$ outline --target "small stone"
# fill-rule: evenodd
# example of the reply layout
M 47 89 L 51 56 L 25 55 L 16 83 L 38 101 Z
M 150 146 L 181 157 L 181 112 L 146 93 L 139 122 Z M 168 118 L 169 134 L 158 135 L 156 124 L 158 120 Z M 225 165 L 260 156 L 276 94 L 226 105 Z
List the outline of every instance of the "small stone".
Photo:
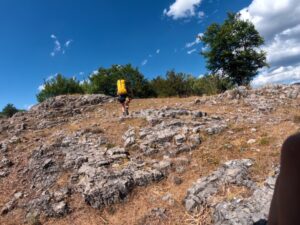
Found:
M 181 145 L 183 142 L 184 144 L 184 142 L 186 139 L 185 135 L 179 134 L 174 137 L 174 138 L 177 145 Z
M 199 135 L 195 134 L 193 136 L 192 134 L 189 138 L 190 144 L 191 142 L 191 147 L 194 148 L 201 144 L 201 139 Z
M 254 144 L 256 141 L 256 139 L 249 139 L 247 142 L 247 144 Z
M 47 169 L 54 163 L 52 159 L 48 159 L 44 162 L 43 167 L 45 169 Z
M 177 176 L 173 176 L 172 178 L 172 182 L 176 185 L 178 185 L 182 184 L 183 180 L 179 177 Z
M 68 208 L 66 203 L 63 201 L 60 202 L 52 205 L 52 208 L 56 215 L 56 216 L 60 216 L 64 215 L 68 212 Z
M 185 201 L 185 207 L 188 212 L 189 212 L 193 211 L 196 207 L 197 206 L 196 202 L 192 199 L 189 199 Z
M 184 166 L 176 166 L 176 169 L 175 169 L 177 173 L 181 174 L 185 172 L 186 171 L 186 167 Z
M 58 191 L 54 192 L 53 196 L 57 202 L 59 202 L 65 199 L 70 193 L 70 192 L 69 188 L 63 188 Z
M 153 167 L 161 171 L 166 172 L 167 172 L 168 169 L 170 169 L 172 164 L 171 163 L 169 160 L 162 160 L 164 161 L 160 161 L 160 162 L 153 165 Z
M 23 193 L 22 192 L 18 192 L 14 194 L 14 198 L 17 199 L 19 199 L 23 197 Z
M 9 175 L 11 173 L 7 170 L 3 170 L 1 171 L 0 172 L 0 177 L 5 177 Z
M 203 126 L 197 126 L 196 128 L 195 126 L 192 130 L 193 133 L 197 133 L 202 130 L 200 129 L 203 129 Z
M 1 215 L 5 215 L 6 214 L 14 209 L 17 203 L 16 199 L 14 197 L 13 199 L 5 204 L 1 210 Z
M 232 147 L 232 144 L 224 144 L 224 148 L 228 149 L 232 149 L 233 145 Z
M 194 112 L 193 114 L 195 118 L 199 118 L 204 116 L 204 112 L 203 114 L 200 110 L 199 112 Z
M 166 213 L 166 209 L 164 208 L 155 208 L 151 210 L 151 215 L 155 217 L 155 218 L 159 218 L 163 219 L 167 218 Z
M 42 225 L 42 223 L 40 221 L 40 214 L 36 211 L 32 212 L 30 212 L 26 214 L 26 220 L 28 224 L 37 225 Z
M 168 193 L 162 197 L 162 200 L 166 202 L 168 202 L 168 204 L 172 206 L 173 204 L 174 206 L 175 201 L 172 196 L 172 194 Z

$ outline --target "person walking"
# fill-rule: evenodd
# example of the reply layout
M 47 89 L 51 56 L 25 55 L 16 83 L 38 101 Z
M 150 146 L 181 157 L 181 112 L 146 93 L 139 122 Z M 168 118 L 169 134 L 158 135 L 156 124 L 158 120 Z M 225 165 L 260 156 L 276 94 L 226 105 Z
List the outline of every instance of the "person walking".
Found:
M 118 100 L 121 105 L 123 116 L 128 116 L 129 114 L 129 105 L 132 99 L 132 98 L 128 93 L 128 85 L 126 85 L 126 83 L 125 79 L 119 79 L 117 82 L 117 90 Z

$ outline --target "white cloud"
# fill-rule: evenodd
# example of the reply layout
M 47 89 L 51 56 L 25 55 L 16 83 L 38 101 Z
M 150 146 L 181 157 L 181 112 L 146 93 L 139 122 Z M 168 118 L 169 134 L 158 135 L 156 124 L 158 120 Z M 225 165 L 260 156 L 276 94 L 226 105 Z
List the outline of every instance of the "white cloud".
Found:
M 49 54 L 54 57 L 55 55 L 61 51 L 61 45 L 56 36 L 57 35 L 52 34 L 50 37 L 54 40 L 54 47 L 53 51 Z
M 249 6 L 241 11 L 242 18 L 247 19 L 254 23 L 256 28 L 265 39 L 265 44 L 263 48 L 267 53 L 267 60 L 271 67 L 269 70 L 265 70 L 256 77 L 253 83 L 257 86 L 259 82 L 262 84 L 275 82 L 273 83 L 292 81 L 299 78 L 300 52 L 300 0 L 253 0 Z
M 188 48 L 190 48 L 200 43 L 201 43 L 200 37 L 204 36 L 203 35 L 203 33 L 199 33 L 195 40 L 195 41 L 187 43 L 186 43 L 185 47 Z
M 187 55 L 188 53 L 189 55 L 197 51 L 196 49 L 192 49 L 192 50 L 187 51 Z
M 53 57 L 57 55 L 59 53 L 65 54 L 66 50 L 66 48 L 70 47 L 70 44 L 74 41 L 72 40 L 67 40 L 63 46 L 62 45 L 58 39 L 56 35 L 52 34 L 51 34 L 50 38 L 54 40 L 54 48 L 50 54 Z
M 26 104 L 25 103 L 24 107 L 27 111 L 31 109 L 34 105 L 35 104 L 28 104 L 30 105 Z
M 48 76 L 45 80 L 47 82 L 51 80 L 57 76 L 58 74 L 57 72 L 56 74 Z M 41 84 L 38 88 L 39 91 L 41 91 L 45 89 L 45 84 Z
M 59 41 L 57 40 L 56 39 L 54 43 L 55 45 L 54 51 L 60 51 L 61 49 L 61 45 Z
M 273 83 L 290 83 L 299 82 L 300 80 L 300 64 L 296 64 L 298 65 L 290 66 L 283 66 L 279 67 L 272 71 L 271 71 L 267 69 L 263 71 L 253 80 L 252 85 L 256 87 Z
M 68 48 L 73 41 L 74 40 L 69 40 L 65 42 L 65 46 Z
M 205 15 L 204 11 L 200 11 L 199 13 L 198 11 L 198 18 L 202 19 Z
M 91 82 L 89 78 L 82 80 L 79 82 L 82 86 L 82 84 L 86 83 L 90 84 Z
M 173 18 L 174 20 L 178 19 L 191 17 L 196 15 L 196 8 L 201 4 L 202 0 L 177 0 L 171 5 L 170 5 L 169 9 L 164 9 L 163 13 L 167 16 Z
M 188 48 L 190 48 L 199 43 L 197 38 L 195 41 L 187 43 L 185 47 Z
M 56 72 L 56 74 L 48 76 L 46 79 L 46 81 L 49 81 L 56 77 L 58 74 Z
M 148 63 L 151 58 L 155 57 L 156 53 L 158 55 L 158 53 L 159 55 L 161 51 L 162 50 L 158 49 L 155 51 L 156 52 L 152 54 L 148 54 L 148 57 L 142 61 L 141 65 L 144 66 Z
M 38 91 L 41 91 L 45 89 L 45 85 L 43 84 L 38 87 Z
M 143 60 L 142 64 L 141 62 L 142 66 L 145 66 L 148 62 L 148 60 L 146 59 L 144 60 Z
M 209 50 L 209 47 L 206 45 L 202 47 L 201 50 L 203 52 L 205 52 Z

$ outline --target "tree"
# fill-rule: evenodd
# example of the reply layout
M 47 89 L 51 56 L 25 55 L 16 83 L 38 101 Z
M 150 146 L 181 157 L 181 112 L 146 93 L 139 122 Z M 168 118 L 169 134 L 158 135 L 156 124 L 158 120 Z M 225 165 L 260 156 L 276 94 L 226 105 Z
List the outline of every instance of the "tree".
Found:
M 117 80 L 121 79 L 125 79 L 129 94 L 135 97 L 148 97 L 154 95 L 150 88 L 149 83 L 144 77 L 144 75 L 139 72 L 138 68 L 133 68 L 131 64 L 128 64 L 124 66 L 118 65 L 114 65 L 110 68 L 106 69 L 101 67 L 96 74 L 91 75 L 89 78 L 89 82 L 84 82 L 84 89 L 89 91 L 87 92 L 92 94 L 99 93 L 112 96 L 116 96 L 117 92 Z
M 192 89 L 193 83 L 195 82 L 195 78 L 193 76 L 182 73 L 177 73 L 173 70 L 167 72 L 166 77 L 165 79 L 159 76 L 151 81 L 151 87 L 154 91 L 158 97 L 165 97 L 178 96 L 180 97 L 189 96 L 193 94 Z
M 219 76 L 210 74 L 211 75 L 206 75 L 197 79 L 194 83 L 193 86 L 193 93 L 196 95 L 204 95 L 204 94 L 208 95 L 212 95 L 221 93 L 229 89 L 233 86 L 229 79 L 220 77 Z
M 18 112 L 20 111 L 12 104 L 7 104 L 3 109 L 1 114 L 7 117 L 11 117 Z
M 74 94 L 80 94 L 84 93 L 84 91 L 79 82 L 74 78 L 65 78 L 63 75 L 59 74 L 53 78 L 49 80 L 44 82 L 43 86 L 43 90 L 40 91 L 37 95 L 37 99 L 40 103 L 41 102 L 51 97 L 54 97 L 59 95 Z
M 167 97 L 171 95 L 169 89 L 169 88 L 165 79 L 160 76 L 158 76 L 155 78 L 150 82 L 151 88 L 154 92 L 155 93 L 155 97 Z
M 258 48 L 264 43 L 264 39 L 263 39 L 250 21 L 245 21 L 240 18 L 240 14 L 236 14 L 228 13 L 228 17 L 222 25 L 214 23 L 209 26 L 204 34 L 200 38 L 208 49 L 202 52 L 202 54 L 207 60 L 207 68 L 212 71 L 213 74 L 218 74 L 224 77 L 228 76 L 234 84 L 243 85 L 248 85 L 253 78 L 257 73 L 258 69 L 267 66 L 266 59 L 266 53 Z

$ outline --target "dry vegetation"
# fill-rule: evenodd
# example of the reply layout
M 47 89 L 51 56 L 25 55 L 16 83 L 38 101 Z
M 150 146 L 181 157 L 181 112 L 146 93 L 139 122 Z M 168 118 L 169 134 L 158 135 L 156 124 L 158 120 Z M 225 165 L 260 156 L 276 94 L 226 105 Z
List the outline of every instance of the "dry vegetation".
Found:
M 97 225 L 101 224 L 122 225 L 163 224 L 167 225 L 186 224 L 199 225 L 210 224 L 210 208 L 202 208 L 197 214 L 187 214 L 182 203 L 187 190 L 197 179 L 210 173 L 222 163 L 231 159 L 249 158 L 255 160 L 255 165 L 252 170 L 252 177 L 259 182 L 264 180 L 268 175 L 273 165 L 279 162 L 280 149 L 283 142 L 289 135 L 299 131 L 300 115 L 297 109 L 289 110 L 284 108 L 280 108 L 270 114 L 270 117 L 281 117 L 286 118 L 278 124 L 271 126 L 261 123 L 254 126 L 249 124 L 230 123 L 229 128 L 219 135 L 211 136 L 202 133 L 202 143 L 198 149 L 190 153 L 191 164 L 186 170 L 180 173 L 174 171 L 167 179 L 149 186 L 135 189 L 125 202 L 100 210 L 93 209 L 89 206 L 78 195 L 72 195 L 71 204 L 72 212 L 64 218 L 56 219 L 39 218 L 42 224 L 83 225 Z M 27 131 L 21 138 L 31 140 L 47 137 L 51 142 L 51 134 L 59 129 L 67 133 L 85 129 L 98 128 L 100 132 L 104 132 L 110 142 L 115 145 L 121 145 L 121 135 L 127 130 L 129 126 L 139 128 L 147 122 L 143 119 L 127 119 L 121 122 L 117 119 L 120 112 L 119 105 L 115 103 L 111 103 L 97 107 L 86 115 L 81 121 L 75 121 L 47 130 L 31 133 Z M 247 107 L 236 108 L 225 104 L 211 106 L 190 104 L 196 98 L 166 98 L 162 99 L 139 99 L 132 102 L 130 111 L 151 108 L 159 108 L 163 106 L 182 106 L 203 111 L 209 113 L 218 114 L 225 117 L 239 110 L 248 111 Z M 26 164 L 28 155 L 36 146 L 34 141 L 29 145 L 17 145 L 10 153 L 19 158 L 17 167 L 8 178 L 3 178 L 0 183 L 0 206 L 2 206 L 16 190 L 22 190 L 22 180 L 27 177 L 17 177 L 16 171 Z M 245 197 L 249 195 L 248 189 L 237 187 L 225 188 L 217 194 L 217 199 L 231 199 L 235 196 L 241 196 Z M 17 209 L 4 217 L 0 217 L 0 224 L 19 224 L 25 221 L 24 214 L 24 209 Z M 158 219 L 150 216 L 150 210 L 159 207 L 165 208 L 167 217 Z M 59 186 L 65 184 L 69 178 L 68 174 L 63 174 L 55 185 Z M 170 193 L 175 201 L 171 204 L 161 199 L 166 193 Z M 176 186 L 173 181 L 175 176 L 183 180 L 182 184 Z M 247 144 L 248 139 L 256 139 L 255 143 Z M 38 224 L 37 220 L 33 218 L 28 223 Z M 0 133 L 0 139 L 5 138 Z

